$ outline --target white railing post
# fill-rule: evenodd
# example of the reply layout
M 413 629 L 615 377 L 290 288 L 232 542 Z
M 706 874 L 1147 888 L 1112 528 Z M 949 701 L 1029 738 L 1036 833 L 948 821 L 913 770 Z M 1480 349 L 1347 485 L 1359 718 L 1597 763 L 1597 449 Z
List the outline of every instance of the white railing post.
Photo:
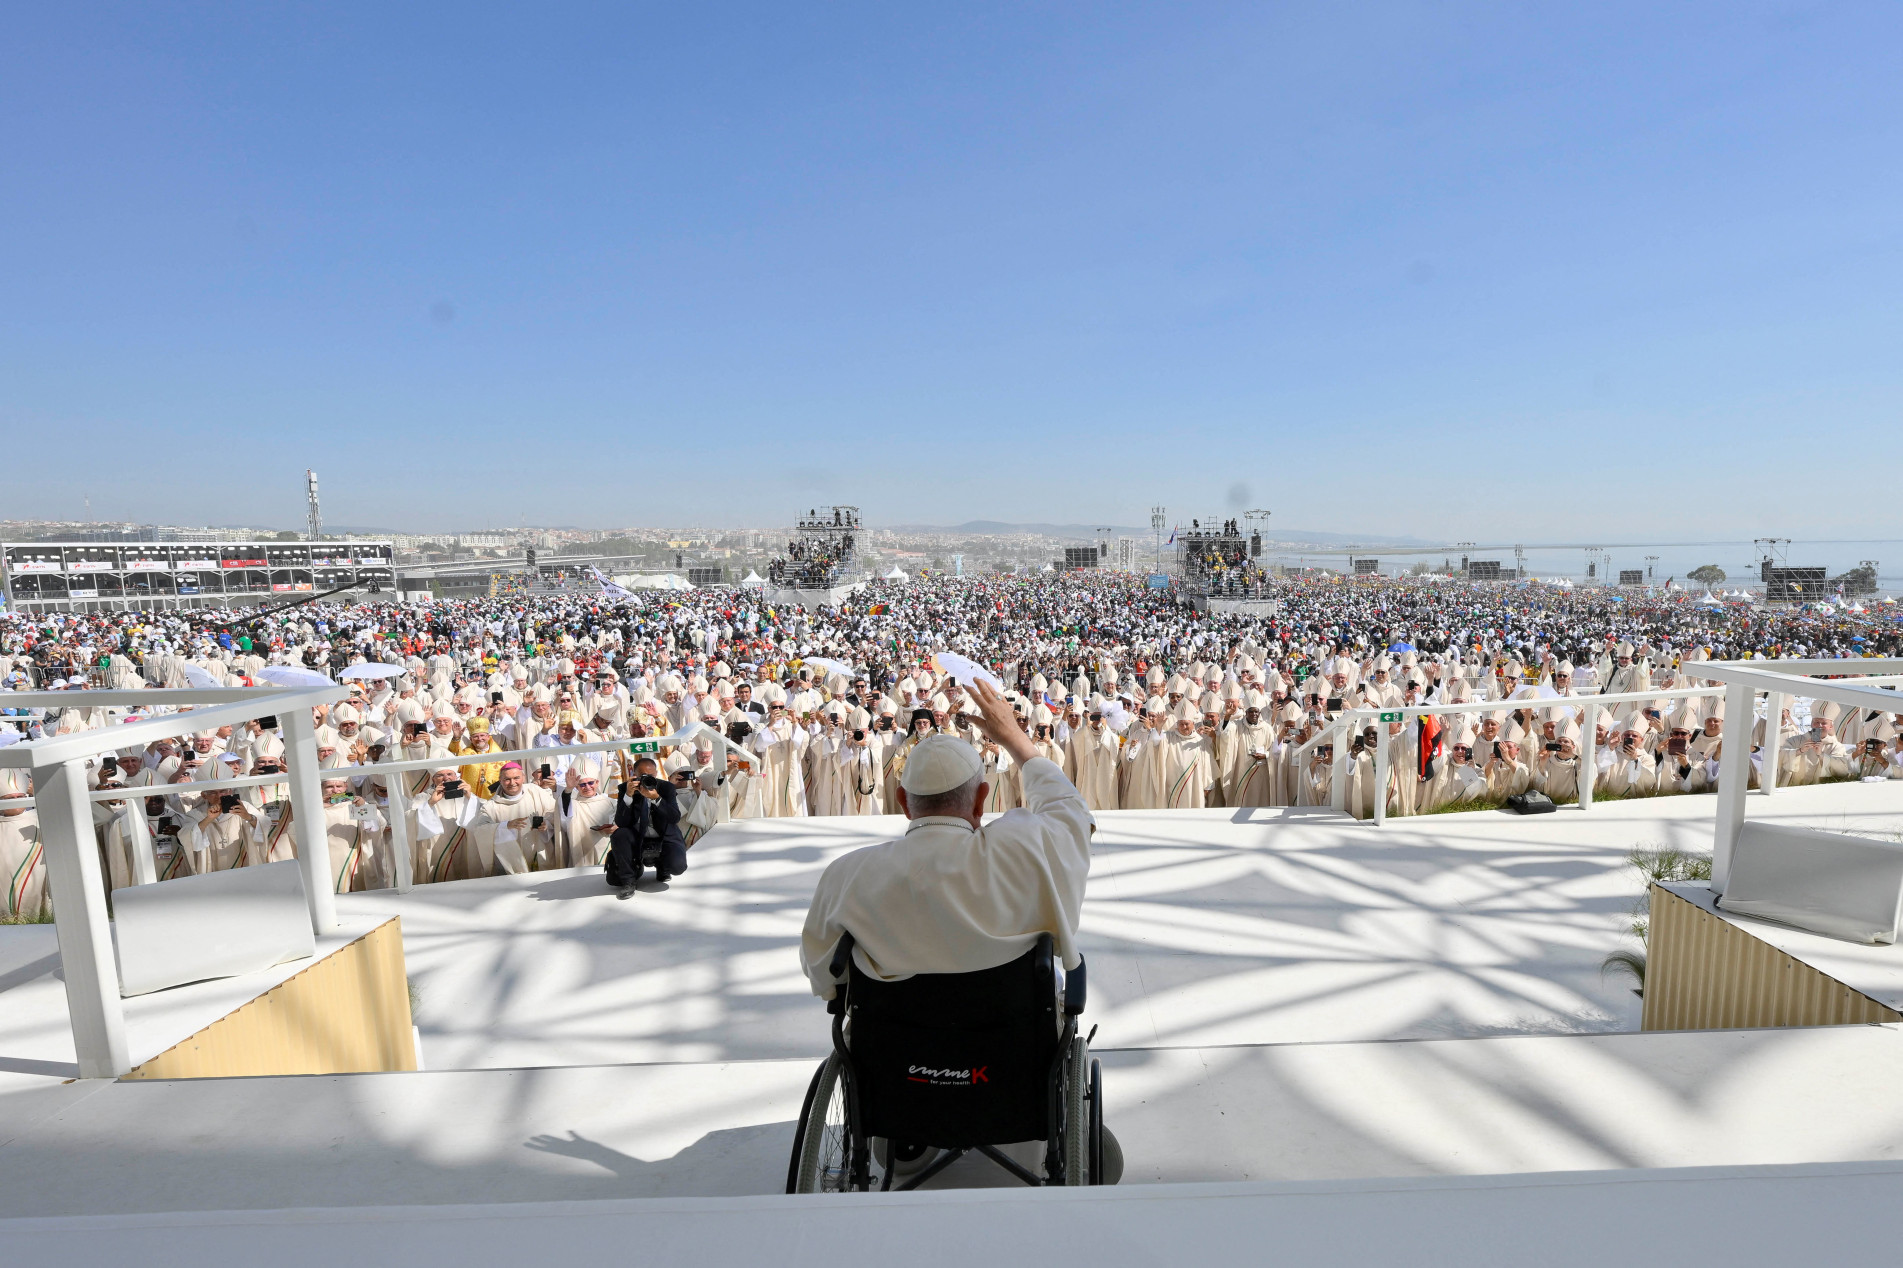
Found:
M 414 885 L 413 847 L 408 822 L 408 798 L 404 786 L 408 778 L 408 771 L 384 775 L 390 847 L 394 870 L 394 888 L 400 893 L 408 893 Z
M 1390 763 L 1390 737 L 1388 723 L 1380 722 L 1377 728 L 1377 740 L 1374 764 L 1375 770 L 1375 783 L 1372 819 L 1377 827 L 1385 822 Z
M 156 884 L 157 878 L 155 846 L 145 812 L 143 796 L 128 798 L 122 810 L 127 823 L 126 835 L 130 851 L 130 865 L 133 885 Z
M 1725 691 L 1725 711 L 1715 823 L 1711 889 L 1722 895 L 1727 884 L 1731 856 L 1745 820 L 1751 734 L 1755 720 L 1753 708 L 1755 689 L 1747 683 L 1728 682 Z
M 327 827 L 316 750 L 315 726 L 309 706 L 299 704 L 279 716 L 284 739 L 293 834 L 314 932 L 321 935 L 336 931 L 338 925 L 333 887 L 329 866 Z
M 1760 751 L 1761 768 L 1759 774 L 1761 791 L 1766 795 L 1773 795 L 1777 790 L 1778 769 L 1781 758 L 1781 718 L 1788 697 L 1783 693 L 1772 692 L 1766 695 L 1765 732 L 1765 741 Z
M 131 1070 L 114 950 L 87 785 L 87 767 L 83 760 L 75 759 L 34 769 L 34 791 L 79 1072 L 81 1078 L 115 1078 Z
M 1581 736 L 1578 778 L 1578 805 L 1582 811 L 1590 810 L 1596 781 L 1597 767 L 1596 735 L 1600 706 L 1596 701 L 1588 701 L 1585 707 Z
M 1347 803 L 1348 742 L 1349 732 L 1347 720 L 1350 715 L 1345 714 L 1335 722 L 1336 732 L 1332 748 L 1331 771 L 1331 804 L 1334 809 L 1352 814 Z

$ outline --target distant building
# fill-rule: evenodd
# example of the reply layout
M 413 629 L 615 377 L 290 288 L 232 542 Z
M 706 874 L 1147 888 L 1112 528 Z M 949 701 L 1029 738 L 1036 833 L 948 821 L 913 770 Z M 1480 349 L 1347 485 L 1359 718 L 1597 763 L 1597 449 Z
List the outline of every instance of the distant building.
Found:
M 244 541 L 175 542 L 137 545 L 54 542 L 12 543 L 0 548 L 0 583 L 11 611 L 61 611 L 164 610 L 257 605 L 281 598 L 373 584 L 383 591 L 395 590 L 394 549 L 392 542 L 279 542 L 274 537 Z

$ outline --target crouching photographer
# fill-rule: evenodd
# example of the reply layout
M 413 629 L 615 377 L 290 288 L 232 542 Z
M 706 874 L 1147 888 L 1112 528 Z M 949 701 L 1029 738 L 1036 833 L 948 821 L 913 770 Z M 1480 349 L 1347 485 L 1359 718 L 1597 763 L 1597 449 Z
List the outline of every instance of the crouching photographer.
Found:
M 649 756 L 636 760 L 633 779 L 619 785 L 611 846 L 605 869 L 607 882 L 621 900 L 631 897 L 646 868 L 653 867 L 658 881 L 664 882 L 687 869 L 686 846 L 679 826 L 681 814 L 674 785 L 660 778 L 658 764 Z

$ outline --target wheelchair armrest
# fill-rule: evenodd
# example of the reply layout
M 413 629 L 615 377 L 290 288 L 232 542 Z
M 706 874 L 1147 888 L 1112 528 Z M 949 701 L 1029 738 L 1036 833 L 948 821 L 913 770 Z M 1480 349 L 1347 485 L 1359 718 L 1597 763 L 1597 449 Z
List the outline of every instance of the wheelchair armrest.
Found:
M 833 997 L 826 1002 L 828 1013 L 836 1015 L 843 1012 L 847 996 L 847 983 L 850 975 L 852 950 L 855 942 L 850 932 L 844 932 L 838 940 L 828 970 L 836 988 Z
M 832 979 L 836 982 L 845 982 L 851 965 L 851 955 L 855 942 L 850 932 L 842 933 L 837 943 L 829 968 Z
M 1064 990 L 1064 1009 L 1067 1016 L 1078 1016 L 1085 1010 L 1087 998 L 1087 988 L 1086 967 L 1084 959 L 1080 954 L 1079 963 L 1075 968 L 1066 972 Z

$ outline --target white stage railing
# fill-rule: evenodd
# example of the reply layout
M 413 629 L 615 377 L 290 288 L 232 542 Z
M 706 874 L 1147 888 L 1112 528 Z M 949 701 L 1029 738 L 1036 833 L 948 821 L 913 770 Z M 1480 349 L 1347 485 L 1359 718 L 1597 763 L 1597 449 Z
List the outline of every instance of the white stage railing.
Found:
M 1859 658 L 1854 659 L 1709 662 L 1698 665 L 1698 674 L 1724 683 L 1726 707 L 1717 795 L 1711 886 L 1714 892 L 1722 895 L 1728 883 L 1731 857 L 1745 821 L 1751 729 L 1755 715 L 1755 698 L 1761 692 L 1768 696 L 1766 739 L 1761 766 L 1774 777 L 1763 789 L 1767 795 L 1774 792 L 1779 725 L 1785 701 L 1795 696 L 1895 714 L 1903 711 L 1903 694 L 1886 689 L 1880 684 L 1897 682 L 1903 658 Z M 1858 679 L 1819 679 L 1818 675 L 1859 674 Z
M 293 827 L 314 932 L 322 934 L 336 929 L 335 904 L 328 873 L 312 709 L 348 698 L 349 687 L 327 686 L 250 691 L 234 700 L 229 689 L 159 689 L 118 693 L 10 693 L 14 700 L 41 694 L 65 696 L 59 706 L 73 707 L 72 695 L 86 695 L 90 704 L 112 694 L 138 696 L 140 703 L 161 706 L 192 705 L 190 711 L 150 716 L 139 721 L 49 736 L 0 748 L 0 766 L 31 772 L 80 1077 L 116 1078 L 131 1069 L 99 853 L 93 831 L 86 758 L 273 714 L 279 716 L 285 737 L 287 776 L 294 813 Z
M 5 693 L 0 700 L 23 707 L 44 707 L 34 697 L 55 697 L 58 706 L 113 705 L 124 703 L 188 709 L 149 716 L 137 721 L 26 740 L 0 749 L 0 767 L 29 770 L 35 795 L 6 804 L 36 808 L 79 1068 L 82 1078 L 116 1078 L 131 1069 L 99 853 L 94 835 L 90 803 L 270 784 L 287 784 L 292 808 L 292 832 L 314 932 L 321 935 L 338 929 L 335 896 L 329 874 L 321 781 L 501 761 L 544 760 L 564 754 L 622 751 L 645 752 L 692 743 L 705 733 L 752 765 L 757 759 L 702 722 L 669 736 L 321 768 L 317 758 L 313 709 L 348 699 L 347 685 L 289 688 L 150 689 L 131 691 Z M 286 770 L 280 774 L 94 790 L 87 787 L 88 758 L 271 715 L 278 716 Z M 156 864 L 143 813 L 132 813 L 134 884 L 156 882 Z M 394 842 L 401 841 L 403 889 L 408 887 L 412 857 L 401 781 L 388 781 Z

